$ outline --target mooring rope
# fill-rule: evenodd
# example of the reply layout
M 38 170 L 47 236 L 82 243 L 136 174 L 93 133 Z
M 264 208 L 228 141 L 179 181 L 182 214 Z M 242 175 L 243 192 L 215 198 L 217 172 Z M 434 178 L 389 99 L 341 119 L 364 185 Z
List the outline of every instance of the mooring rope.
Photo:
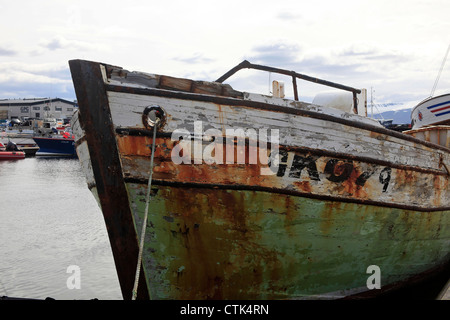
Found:
M 159 118 L 156 119 L 153 130 L 153 136 L 151 152 L 150 171 L 147 190 L 146 201 L 144 220 L 142 226 L 141 237 L 140 242 L 138 259 L 135 278 L 134 287 L 132 293 L 132 300 L 136 300 L 137 294 L 138 285 L 140 273 L 140 269 L 142 260 L 142 256 L 144 244 L 145 234 L 147 222 L 148 214 L 148 210 L 150 199 L 151 186 L 152 180 L 153 168 L 155 148 L 155 144 L 156 134 Z

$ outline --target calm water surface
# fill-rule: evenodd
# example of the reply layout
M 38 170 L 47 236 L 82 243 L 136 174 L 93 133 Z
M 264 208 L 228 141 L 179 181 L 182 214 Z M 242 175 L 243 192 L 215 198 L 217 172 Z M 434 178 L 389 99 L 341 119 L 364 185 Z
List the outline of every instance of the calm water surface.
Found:
M 14 161 L 0 161 L 0 296 L 44 299 L 48 297 L 56 299 L 122 299 L 119 284 L 103 217 L 95 199 L 88 189 L 78 159 L 53 159 L 37 157 Z M 80 289 L 68 289 L 67 280 L 74 275 L 67 272 L 69 266 L 78 266 L 80 271 Z

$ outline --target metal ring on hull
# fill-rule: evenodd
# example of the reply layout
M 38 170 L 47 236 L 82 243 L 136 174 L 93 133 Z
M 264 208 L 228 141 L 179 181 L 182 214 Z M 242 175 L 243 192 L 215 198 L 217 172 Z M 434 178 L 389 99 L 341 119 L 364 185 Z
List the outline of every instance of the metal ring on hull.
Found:
M 144 126 L 148 129 L 153 129 L 155 125 L 157 119 L 159 119 L 158 127 L 161 128 L 165 124 L 166 116 L 165 112 L 164 111 L 160 106 L 156 105 L 152 105 L 145 108 L 143 114 L 142 119 Z

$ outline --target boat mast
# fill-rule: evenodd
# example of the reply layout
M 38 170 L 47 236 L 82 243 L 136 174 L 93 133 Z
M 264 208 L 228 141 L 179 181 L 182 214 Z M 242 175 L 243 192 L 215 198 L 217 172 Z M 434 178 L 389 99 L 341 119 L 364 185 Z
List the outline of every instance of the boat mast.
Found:
M 373 118 L 373 87 L 371 87 L 371 118 Z

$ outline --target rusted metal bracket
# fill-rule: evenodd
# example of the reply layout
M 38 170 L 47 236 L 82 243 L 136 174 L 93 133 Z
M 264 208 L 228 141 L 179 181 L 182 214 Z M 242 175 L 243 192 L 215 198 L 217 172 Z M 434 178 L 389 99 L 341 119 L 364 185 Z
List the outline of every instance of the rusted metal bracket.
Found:
M 261 65 L 253 64 L 246 60 L 243 61 L 243 62 L 231 69 L 214 82 L 222 83 L 238 71 L 242 69 L 252 69 L 259 70 L 287 75 L 292 77 L 293 86 L 294 90 L 294 99 L 298 102 L 298 92 L 296 79 L 298 78 L 307 81 L 312 82 L 331 87 L 343 90 L 353 92 L 353 97 L 354 111 L 357 115 L 357 94 L 361 93 L 361 90 L 340 84 L 298 73 L 293 71 Z

